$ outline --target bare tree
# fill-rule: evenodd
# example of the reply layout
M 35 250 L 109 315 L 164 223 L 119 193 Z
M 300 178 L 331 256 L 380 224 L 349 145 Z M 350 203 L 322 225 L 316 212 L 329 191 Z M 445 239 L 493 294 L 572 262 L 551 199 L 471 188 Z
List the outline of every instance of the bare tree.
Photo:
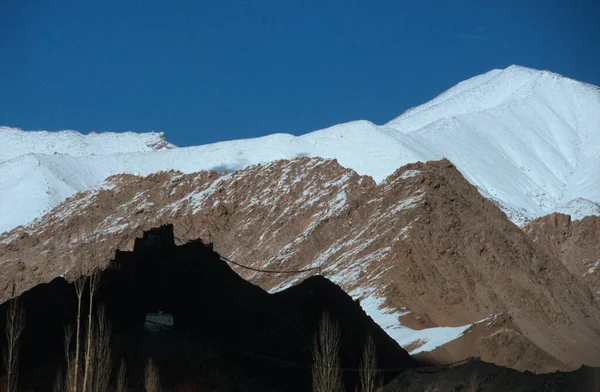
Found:
M 63 370 L 59 368 L 55 382 L 55 390 L 68 391 L 72 391 L 75 389 L 74 384 L 75 382 L 74 377 L 75 373 L 74 366 L 75 362 L 71 356 L 71 345 L 73 337 L 73 330 L 71 326 L 67 325 L 64 329 L 64 346 L 66 369 L 66 373 L 63 377 L 62 371 Z
M 314 340 L 313 349 L 313 367 L 312 371 L 313 385 L 313 392 L 341 392 L 342 388 L 341 379 L 341 373 L 339 359 L 340 337 L 340 333 L 338 325 L 327 312 L 323 312 L 321 318 L 319 328 Z
M 78 300 L 75 333 L 75 349 L 73 354 L 71 350 L 73 332 L 70 327 L 65 328 L 65 341 L 64 345 L 66 365 L 66 374 L 60 372 L 61 382 L 57 376 L 56 389 L 61 383 L 66 391 L 75 392 L 108 392 L 109 386 L 111 369 L 110 356 L 110 341 L 112 329 L 105 312 L 101 306 L 94 318 L 94 299 L 100 284 L 100 271 L 96 266 L 95 250 L 91 242 L 91 246 L 88 256 L 83 260 L 73 260 L 79 277 L 73 282 Z M 82 330 L 82 303 L 86 288 L 88 288 L 89 298 L 87 324 L 85 334 Z
M 70 388 L 72 392 L 77 392 L 78 382 L 78 377 L 80 372 L 79 365 L 80 354 L 81 320 L 81 314 L 82 298 L 88 277 L 82 274 L 75 280 L 74 285 L 78 301 L 75 341 L 76 343 L 75 351 L 75 355 L 72 366 L 69 359 L 67 369 L 72 370 L 72 374 L 70 377 Z M 84 273 L 81 267 L 80 272 Z
M 97 292 L 100 281 L 100 270 L 94 266 L 95 260 L 95 252 L 92 246 L 88 257 L 84 260 L 75 261 L 78 277 L 74 282 L 75 289 L 78 301 L 77 308 L 75 340 L 75 348 L 73 358 L 71 354 L 72 329 L 65 329 L 65 357 L 67 364 L 66 376 L 64 381 L 66 390 L 73 392 L 83 392 L 95 390 L 99 388 L 102 392 L 108 388 L 108 384 L 104 380 L 106 370 L 103 366 L 106 356 L 110 357 L 109 345 L 111 329 L 104 312 L 98 320 L 94 320 L 94 297 Z M 88 317 L 85 335 L 82 330 L 82 310 L 83 296 L 87 287 L 89 292 Z M 107 375 L 110 376 L 110 368 Z M 93 341 L 96 345 L 92 346 Z
M 91 350 L 86 356 L 92 363 L 85 363 L 89 373 L 89 386 L 87 390 L 95 392 L 109 392 L 111 369 L 112 371 L 110 342 L 112 330 L 105 309 L 102 305 L 96 313 L 96 322 L 91 331 L 93 344 L 90 349 Z
M 119 369 L 118 376 L 117 374 L 116 392 L 126 392 L 127 390 L 126 372 L 126 368 L 125 361 L 121 359 L 121 363 Z
M 65 358 L 67 366 L 66 374 L 59 371 L 55 383 L 55 391 L 61 390 L 66 391 L 82 391 L 85 389 L 91 392 L 108 392 L 110 388 L 110 379 L 112 368 L 110 342 L 112 329 L 106 313 L 104 307 L 100 305 L 93 320 L 93 324 L 91 330 L 92 337 L 85 336 L 85 341 L 92 341 L 93 343 L 83 354 L 83 362 L 79 364 L 79 369 L 76 374 L 74 370 L 76 365 L 76 361 L 71 351 L 71 345 L 73 337 L 72 327 L 68 326 L 65 329 L 65 338 L 64 342 Z M 84 369 L 87 369 L 87 380 L 82 373 Z
M 65 379 L 62 367 L 59 366 L 56 373 L 56 376 L 53 387 L 53 392 L 64 392 L 66 391 L 68 387 L 65 383 Z M 67 372 L 67 376 L 68 378 L 68 374 Z
M 16 391 L 18 379 L 19 340 L 24 329 L 25 325 L 25 313 L 20 303 L 18 298 L 15 298 L 8 303 L 6 310 L 6 325 L 5 329 L 6 345 L 4 348 L 4 365 L 6 373 L 6 382 L 5 387 L 6 392 L 12 392 Z
M 360 376 L 361 392 L 375 392 L 381 390 L 383 386 L 377 370 L 377 365 L 376 346 L 373 337 L 369 334 L 367 337 L 363 351 L 363 355 L 360 368 Z
M 90 375 L 91 371 L 90 366 L 94 359 L 93 354 L 92 339 L 93 341 L 93 300 L 99 286 L 100 278 L 100 273 L 98 269 L 94 269 L 93 273 L 89 276 L 89 308 L 88 313 L 87 334 L 84 363 L 84 374 L 82 391 L 84 392 L 88 391 L 88 385 L 91 380 Z
M 152 359 L 148 359 L 145 370 L 145 386 L 146 392 L 160 392 L 160 377 L 158 368 Z

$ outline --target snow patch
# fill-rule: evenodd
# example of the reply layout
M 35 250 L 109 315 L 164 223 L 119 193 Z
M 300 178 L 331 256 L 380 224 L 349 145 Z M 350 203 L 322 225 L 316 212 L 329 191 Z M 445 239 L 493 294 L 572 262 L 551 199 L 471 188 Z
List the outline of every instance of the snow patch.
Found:
M 402 179 L 406 179 L 411 178 L 417 175 L 422 172 L 419 170 L 407 170 L 399 177 Z
M 588 269 L 586 273 L 584 273 L 584 276 L 594 273 L 600 265 L 600 259 L 599 259 Z
M 360 299 L 361 306 L 370 317 L 391 337 L 403 348 L 413 347 L 409 353 L 413 355 L 423 352 L 431 351 L 438 347 L 458 338 L 474 324 L 469 324 L 457 327 L 440 327 L 428 328 L 421 330 L 414 330 L 401 325 L 399 318 L 407 312 L 401 312 L 383 307 L 384 300 L 371 294 L 364 298 L 360 298 L 364 293 L 360 291 L 354 291 L 352 296 L 356 299 Z M 487 318 L 478 322 L 482 322 L 487 320 Z
M 395 214 L 408 209 L 414 208 L 424 197 L 424 193 L 419 192 L 414 195 L 403 200 L 399 203 L 392 207 L 389 212 L 391 214 Z

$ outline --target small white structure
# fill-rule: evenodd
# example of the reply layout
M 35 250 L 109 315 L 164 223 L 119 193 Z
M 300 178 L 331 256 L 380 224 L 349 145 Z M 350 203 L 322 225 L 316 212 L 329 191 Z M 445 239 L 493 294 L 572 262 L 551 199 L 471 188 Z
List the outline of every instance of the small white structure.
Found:
M 173 316 L 170 314 L 160 311 L 157 313 L 150 313 L 146 314 L 145 323 L 144 327 L 147 331 L 155 333 L 171 329 L 174 325 Z

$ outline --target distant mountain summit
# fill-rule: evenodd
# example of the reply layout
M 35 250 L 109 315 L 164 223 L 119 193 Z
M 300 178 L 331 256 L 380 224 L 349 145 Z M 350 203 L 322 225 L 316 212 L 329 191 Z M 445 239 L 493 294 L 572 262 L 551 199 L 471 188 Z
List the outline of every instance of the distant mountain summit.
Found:
M 509 105 L 524 98 L 530 98 L 534 95 L 538 95 L 538 99 L 551 99 L 547 103 L 562 109 L 563 114 L 568 114 L 574 108 L 564 107 L 562 100 L 573 100 L 576 95 L 591 93 L 597 92 L 598 88 L 548 71 L 541 71 L 517 65 L 513 65 L 505 69 L 495 69 L 464 81 L 447 90 L 428 102 L 417 107 L 411 109 L 386 124 L 404 132 L 412 132 L 438 120 L 444 118 L 489 110 L 498 107 Z M 568 95 L 567 97 L 550 97 L 557 88 L 563 88 Z
M 76 157 L 80 157 L 92 155 L 108 155 L 124 153 L 134 153 L 155 151 L 176 148 L 176 146 L 166 141 L 163 132 L 136 133 L 132 132 L 117 133 L 113 132 L 96 133 L 92 132 L 85 135 L 72 130 L 54 132 L 42 131 L 24 131 L 18 128 L 0 127 L 0 137 L 3 142 L 0 146 L 0 163 L 28 154 L 64 154 Z
M 454 162 L 468 180 L 479 188 L 484 195 L 498 201 L 515 222 L 519 222 L 555 211 L 571 214 L 575 219 L 598 214 L 600 189 L 600 118 L 600 88 L 580 82 L 546 71 L 540 71 L 514 65 L 502 70 L 493 70 L 460 83 L 427 103 L 406 112 L 385 125 L 409 135 L 428 148 L 438 158 L 443 156 Z
M 231 171 L 258 164 L 304 156 L 336 159 L 342 165 L 380 182 L 404 164 L 447 158 L 486 197 L 490 198 L 516 223 L 521 225 L 535 218 L 557 211 L 569 214 L 575 219 L 597 214 L 600 209 L 600 123 L 600 88 L 547 72 L 512 65 L 504 70 L 493 70 L 460 83 L 426 103 L 406 111 L 399 117 L 381 126 L 365 121 L 348 122 L 297 137 L 286 134 L 275 134 L 259 138 L 229 141 L 195 147 L 177 148 L 165 140 L 162 134 L 98 134 L 82 135 L 72 131 L 54 133 L 42 132 L 27 132 L 0 127 L 0 233 L 35 219 L 76 193 L 100 184 L 108 176 L 125 173 L 144 175 L 173 169 L 188 173 L 204 170 Z

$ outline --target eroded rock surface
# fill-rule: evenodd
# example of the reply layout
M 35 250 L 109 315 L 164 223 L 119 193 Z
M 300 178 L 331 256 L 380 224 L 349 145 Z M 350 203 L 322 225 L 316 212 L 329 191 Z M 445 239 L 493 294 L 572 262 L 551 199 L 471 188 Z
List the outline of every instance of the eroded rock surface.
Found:
M 435 356 L 436 346 L 460 337 L 463 332 L 487 343 L 467 345 L 468 349 L 452 354 L 438 350 L 440 361 L 473 355 L 509 367 L 542 371 L 575 368 L 582 364 L 600 365 L 600 312 L 589 289 L 579 283 L 556 255 L 537 246 L 535 241 L 507 219 L 505 214 L 467 182 L 449 160 L 410 164 L 401 168 L 378 185 L 369 177 L 361 176 L 331 160 L 302 158 L 249 167 L 232 173 L 202 172 L 186 175 L 176 172 L 164 172 L 144 177 L 121 175 L 109 178 L 102 187 L 74 196 L 31 225 L 16 229 L 0 237 L 0 266 L 2 298 L 7 299 L 14 280 L 19 291 L 61 275 L 77 276 L 76 262 L 82 259 L 105 265 L 117 249 L 131 250 L 136 237 L 149 228 L 173 222 L 179 244 L 198 237 L 214 244 L 216 251 L 230 259 L 258 269 L 290 271 L 315 268 L 360 301 L 364 309 L 397 341 L 414 353 L 427 350 Z M 234 267 L 241 276 L 274 293 L 319 272 L 317 270 L 296 274 L 267 274 Z M 530 348 L 517 357 L 497 354 L 508 340 Z M 498 317 L 511 321 L 506 334 L 480 326 Z
M 555 213 L 535 220 L 524 227 L 524 231 L 529 235 L 537 246 L 545 250 L 553 257 L 562 261 L 564 265 L 590 289 L 596 299 L 600 299 L 600 216 L 588 216 L 580 220 L 572 220 L 569 215 Z

